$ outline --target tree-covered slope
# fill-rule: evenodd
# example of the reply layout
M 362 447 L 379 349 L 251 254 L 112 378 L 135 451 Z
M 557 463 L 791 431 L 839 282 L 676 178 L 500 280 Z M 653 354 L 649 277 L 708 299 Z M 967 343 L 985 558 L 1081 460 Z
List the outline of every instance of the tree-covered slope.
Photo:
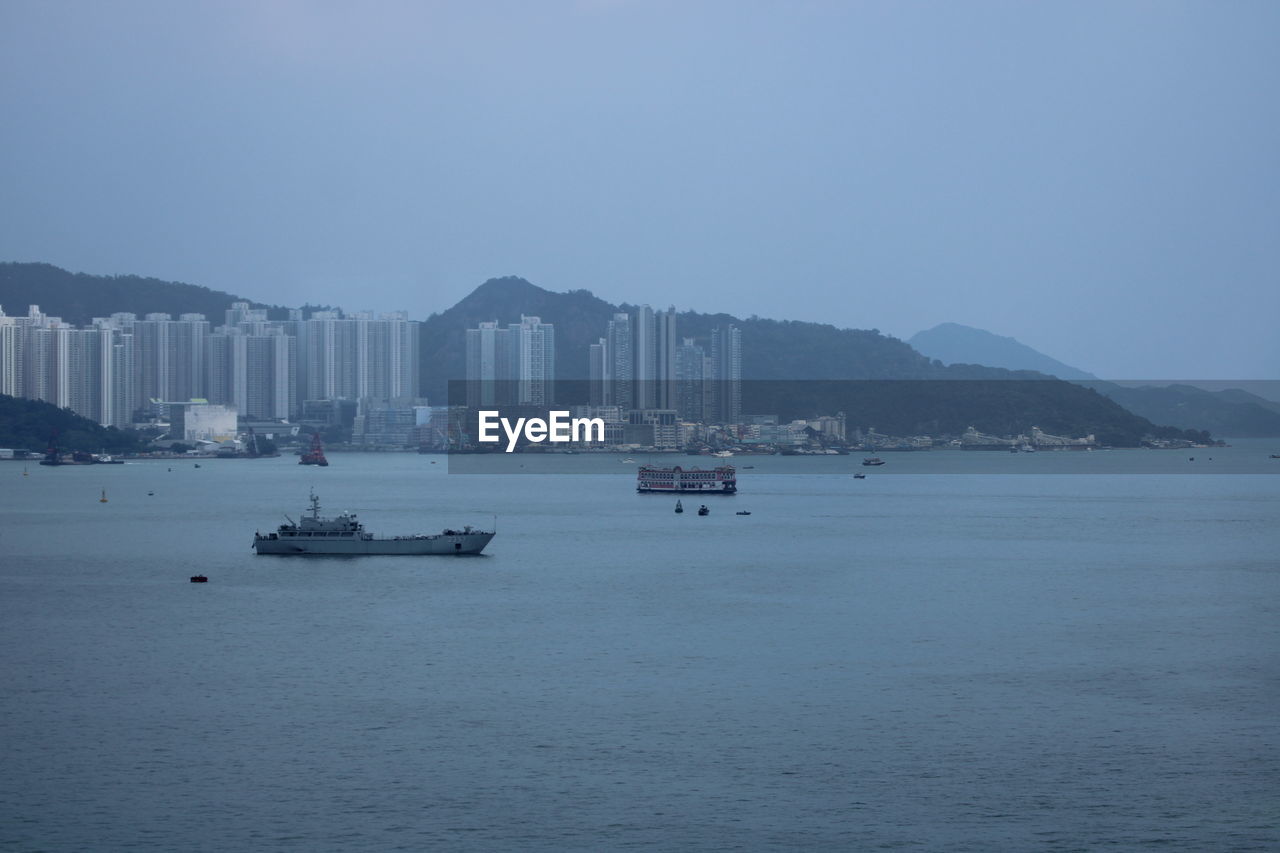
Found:
M 102 426 L 93 421 L 43 401 L 22 399 L 0 394 L 0 447 L 37 451 L 44 451 L 53 441 L 63 451 L 80 450 L 92 452 L 104 451 L 116 453 L 138 450 L 142 442 L 136 433 Z

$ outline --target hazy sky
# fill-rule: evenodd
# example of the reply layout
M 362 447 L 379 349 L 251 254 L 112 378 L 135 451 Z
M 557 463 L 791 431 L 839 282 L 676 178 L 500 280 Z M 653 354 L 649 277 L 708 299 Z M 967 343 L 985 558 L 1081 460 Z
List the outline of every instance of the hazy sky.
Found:
M 323 303 L 425 315 L 448 307 L 488 277 L 517 274 L 552 290 L 588 288 L 606 299 L 877 328 L 902 338 L 946 320 L 990 329 L 1101 376 L 1154 378 L 1277 378 L 1280 362 L 1280 2 L 696 2 L 391 2 L 0 0 L 0 260 L 42 261 L 93 274 L 132 273 L 199 284 L 278 304 Z

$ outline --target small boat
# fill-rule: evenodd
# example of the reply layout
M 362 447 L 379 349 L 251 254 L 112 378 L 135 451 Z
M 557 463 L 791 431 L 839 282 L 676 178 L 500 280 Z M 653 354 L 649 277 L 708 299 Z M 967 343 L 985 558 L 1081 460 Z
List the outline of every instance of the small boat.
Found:
M 697 514 L 700 516 L 705 516 L 709 514 L 709 508 L 705 505 L 701 505 L 698 510 Z
M 853 476 L 854 479 L 866 479 L 866 474 L 862 473 L 855 473 Z
M 194 463 L 194 468 L 201 468 L 201 465 L 198 463 Z
M 206 583 L 208 580 L 207 576 L 201 575 L 190 576 L 190 583 Z
M 102 489 L 101 496 L 99 500 L 100 503 L 105 503 L 109 501 L 106 495 L 105 489 Z
M 743 466 L 744 470 L 748 470 L 753 469 L 756 467 L 752 465 L 745 465 L 747 466 Z
M 149 491 L 147 492 L 148 496 L 154 496 L 154 491 Z
M 880 466 L 886 463 L 878 457 L 866 457 L 861 464 L 868 467 L 875 466 Z
M 676 504 L 674 512 L 679 514 L 684 512 L 681 500 L 677 500 L 677 504 Z
M 743 516 L 748 516 L 752 514 L 750 513 L 752 512 L 743 510 L 744 511 L 740 511 L 736 512 L 736 515 Z

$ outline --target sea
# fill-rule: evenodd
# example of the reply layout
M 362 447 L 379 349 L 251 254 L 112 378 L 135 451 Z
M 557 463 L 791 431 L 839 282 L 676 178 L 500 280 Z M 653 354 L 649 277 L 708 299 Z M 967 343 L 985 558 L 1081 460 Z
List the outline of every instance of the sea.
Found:
M 329 468 L 298 466 L 296 456 L 251 460 L 145 460 L 121 465 L 48 468 L 25 462 L 0 462 L 0 849 L 7 851 L 439 851 L 1280 850 L 1280 475 L 1277 442 L 1241 441 L 1210 450 L 1008 455 L 934 453 L 924 474 L 917 454 L 896 454 L 869 470 L 855 457 L 738 457 L 738 495 L 676 499 L 635 493 L 635 466 L 652 459 L 605 454 L 508 460 L 506 473 L 462 473 L 442 455 L 329 453 Z M 313 489 L 328 513 L 351 510 L 376 534 L 423 533 L 470 524 L 498 530 L 484 556 L 320 558 L 256 557 L 251 538 L 302 512 Z

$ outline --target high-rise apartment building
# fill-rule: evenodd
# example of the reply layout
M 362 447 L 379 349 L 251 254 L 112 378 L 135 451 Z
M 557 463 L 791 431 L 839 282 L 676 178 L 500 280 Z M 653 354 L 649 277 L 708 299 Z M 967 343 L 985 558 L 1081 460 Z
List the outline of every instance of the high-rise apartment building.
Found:
M 632 408 L 634 399 L 634 379 L 635 373 L 632 324 L 630 314 L 616 313 L 607 325 L 605 340 L 605 355 L 602 400 L 602 405 L 616 405 L 626 409 Z
M 741 334 L 738 328 L 730 324 L 712 330 L 711 349 L 712 412 L 710 418 L 714 423 L 737 424 L 741 418 Z
M 38 306 L 30 306 L 27 317 L 8 317 L 0 309 L 0 393 L 45 401 L 57 406 L 67 408 L 106 425 L 128 425 L 132 410 L 132 338 L 107 320 L 97 320 L 92 328 L 78 329 L 40 312 Z
M 555 364 L 555 332 L 553 324 L 544 323 L 537 316 L 522 316 L 520 321 L 501 329 L 496 321 L 479 323 L 477 328 L 466 331 L 466 403 L 472 407 L 510 404 L 548 406 L 554 402 Z
M 516 403 L 520 405 L 549 406 L 554 402 L 555 372 L 555 325 L 544 323 L 536 316 L 522 316 L 520 324 L 512 324 L 510 328 L 515 355 L 514 362 L 517 393 Z
M 676 353 L 676 380 L 673 387 L 674 406 L 681 420 L 692 422 L 705 422 L 707 407 L 705 399 L 705 380 L 710 372 L 710 364 L 703 347 L 696 345 L 693 338 L 684 338 Z

